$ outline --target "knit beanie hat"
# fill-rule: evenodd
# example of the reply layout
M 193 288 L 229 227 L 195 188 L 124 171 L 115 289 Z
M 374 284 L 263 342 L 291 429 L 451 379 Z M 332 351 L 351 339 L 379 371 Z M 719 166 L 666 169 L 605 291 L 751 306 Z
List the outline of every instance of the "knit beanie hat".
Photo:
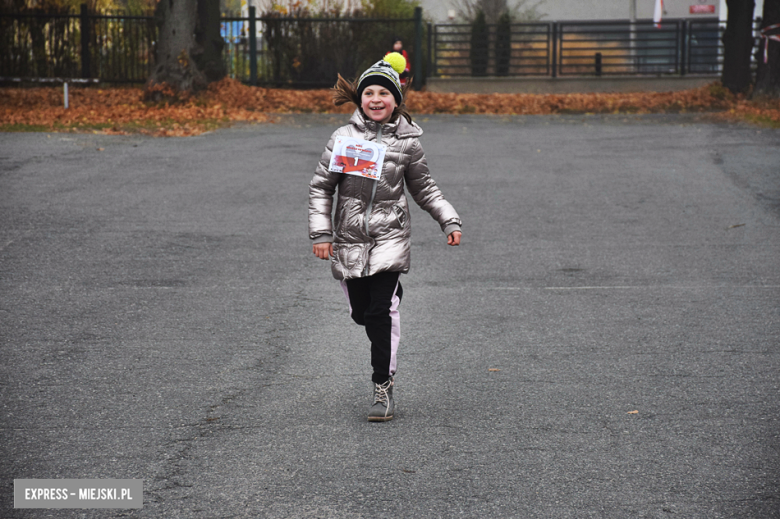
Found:
M 387 88 L 393 95 L 397 105 L 401 106 L 403 99 L 403 95 L 400 81 L 399 74 L 405 70 L 406 62 L 405 58 L 399 53 L 393 52 L 367 69 L 360 77 L 358 82 L 357 93 L 358 99 L 362 99 L 362 94 L 365 88 L 371 85 L 378 85 Z

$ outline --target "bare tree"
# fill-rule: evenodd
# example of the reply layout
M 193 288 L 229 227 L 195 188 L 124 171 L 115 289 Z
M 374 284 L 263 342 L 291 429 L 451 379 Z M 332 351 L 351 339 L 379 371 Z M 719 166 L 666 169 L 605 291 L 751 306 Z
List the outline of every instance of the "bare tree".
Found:
M 546 0 L 540 0 L 532 4 L 529 0 L 516 0 L 510 4 L 509 0 L 451 0 L 451 4 L 455 9 L 461 19 L 470 23 L 474 21 L 480 11 L 484 13 L 487 24 L 495 24 L 504 13 L 508 13 L 513 21 L 521 22 L 524 21 L 537 21 L 546 15 L 539 10 L 540 5 Z
M 754 95 L 763 95 L 780 97 L 780 42 L 769 36 L 780 37 L 780 0 L 764 0 L 761 28 L 764 35 L 760 48 Z
M 751 82 L 750 59 L 753 42 L 752 28 L 753 22 L 754 0 L 726 0 L 728 11 L 727 25 L 722 38 L 724 45 L 724 57 L 722 75 L 722 85 L 735 93 L 745 92 L 749 89 Z
M 224 44 L 220 31 L 219 0 L 159 0 L 155 10 L 155 19 L 159 29 L 159 35 L 155 50 L 155 65 L 147 85 L 146 92 L 147 97 L 158 100 L 169 92 L 156 88 L 161 85 L 166 85 L 176 93 L 202 90 L 209 82 L 221 79 L 226 74 L 221 54 Z

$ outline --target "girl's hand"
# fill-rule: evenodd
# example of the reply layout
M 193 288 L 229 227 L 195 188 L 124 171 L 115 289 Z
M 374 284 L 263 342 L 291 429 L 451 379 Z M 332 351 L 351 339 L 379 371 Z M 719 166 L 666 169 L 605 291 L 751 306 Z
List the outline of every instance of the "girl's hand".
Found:
M 318 243 L 313 245 L 313 253 L 319 258 L 325 260 L 329 259 L 329 257 L 333 256 L 333 247 L 332 243 Z
M 447 240 L 448 245 L 453 246 L 458 246 L 460 243 L 460 241 L 462 233 L 459 231 L 455 231 L 448 235 Z

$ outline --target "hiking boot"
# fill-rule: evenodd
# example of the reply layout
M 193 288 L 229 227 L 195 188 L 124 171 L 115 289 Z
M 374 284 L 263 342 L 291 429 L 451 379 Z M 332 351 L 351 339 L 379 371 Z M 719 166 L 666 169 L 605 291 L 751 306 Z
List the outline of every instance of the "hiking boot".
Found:
M 368 421 L 388 421 L 392 419 L 394 410 L 393 393 L 393 378 L 382 384 L 375 384 L 373 399 L 373 403 L 369 410 Z

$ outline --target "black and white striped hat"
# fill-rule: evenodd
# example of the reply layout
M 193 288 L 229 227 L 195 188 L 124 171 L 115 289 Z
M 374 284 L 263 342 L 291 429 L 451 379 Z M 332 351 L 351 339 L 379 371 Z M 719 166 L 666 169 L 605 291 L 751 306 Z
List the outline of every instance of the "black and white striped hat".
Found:
M 370 85 L 379 85 L 388 89 L 393 95 L 397 105 L 401 105 L 403 98 L 403 94 L 397 67 L 400 67 L 402 72 L 405 68 L 406 62 L 402 55 L 398 53 L 390 53 L 384 59 L 379 61 L 370 67 L 360 76 L 357 89 L 358 99 L 362 98 L 362 94 L 365 88 Z M 400 63 L 397 57 L 400 57 Z

